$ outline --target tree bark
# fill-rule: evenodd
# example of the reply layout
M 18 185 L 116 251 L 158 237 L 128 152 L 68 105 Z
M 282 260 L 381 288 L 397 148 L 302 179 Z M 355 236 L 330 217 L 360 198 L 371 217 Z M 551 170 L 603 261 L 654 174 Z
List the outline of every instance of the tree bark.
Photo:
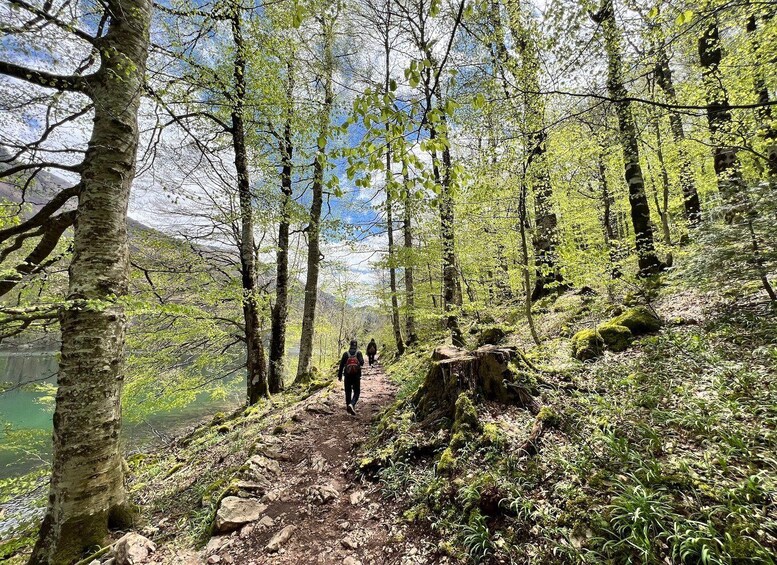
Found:
M 402 336 L 401 330 L 397 286 L 394 234 L 393 221 L 393 201 L 391 189 L 391 155 L 387 139 L 386 166 L 386 200 L 385 202 L 386 210 L 388 245 L 389 282 L 391 298 L 391 309 L 392 327 L 398 355 L 402 355 L 405 350 L 405 346 Z
M 411 204 L 412 196 L 410 191 L 409 180 L 405 177 L 405 186 L 403 208 L 404 217 L 403 226 L 403 240 L 405 256 L 404 267 L 405 300 L 406 314 L 406 325 L 407 345 L 412 345 L 418 341 L 418 337 L 416 332 L 415 311 L 415 297 L 413 251 L 412 218 L 412 213 Z
M 94 102 L 94 124 L 82 168 L 81 186 L 73 242 L 73 256 L 69 270 L 68 303 L 60 312 L 62 342 L 54 417 L 53 456 L 48 506 L 30 562 L 35 565 L 71 563 L 81 557 L 86 549 L 104 543 L 110 526 L 127 526 L 131 519 L 124 483 L 124 470 L 119 441 L 121 422 L 121 395 L 124 376 L 124 351 L 126 315 L 119 299 L 127 294 L 128 274 L 127 206 L 135 170 L 138 136 L 137 114 L 145 75 L 152 5 L 150 0 L 113 0 L 106 3 L 111 15 L 107 33 L 99 40 L 100 68 L 89 80 L 87 94 Z
M 318 282 L 321 262 L 320 239 L 327 138 L 329 134 L 331 110 L 334 98 L 332 85 L 334 68 L 333 43 L 333 23 L 329 25 L 324 21 L 324 98 L 319 129 L 319 138 L 323 140 L 323 144 L 319 143 L 319 148 L 314 163 L 310 219 L 307 230 L 308 242 L 307 268 L 298 366 L 295 382 L 303 382 L 308 379 L 312 370 L 312 359 L 316 309 L 318 297 Z
M 525 103 L 525 122 L 528 128 L 528 161 L 527 178 L 534 194 L 536 228 L 533 240 L 535 256 L 535 285 L 531 293 L 531 299 L 535 301 L 565 286 L 563 276 L 560 270 L 557 251 L 558 239 L 558 221 L 553 206 L 553 190 L 547 160 L 547 135 L 544 122 L 545 116 L 544 102 L 541 96 L 534 94 L 528 94 Z M 536 41 L 522 23 L 520 6 L 516 0 L 507 0 L 507 17 L 513 41 L 521 57 L 521 66 L 511 65 L 515 80 L 524 84 L 524 88 L 530 92 L 539 92 L 539 60 Z M 503 57 L 509 57 L 507 49 L 502 45 L 499 50 Z
M 757 30 L 757 14 L 750 14 L 746 27 L 750 40 L 755 60 L 753 81 L 758 103 L 763 105 L 757 109 L 758 124 L 764 139 L 768 174 L 770 182 L 777 183 L 777 128 L 774 124 L 770 102 L 769 90 L 763 72 L 764 64 L 760 52 L 760 45 L 756 34 Z M 765 19 L 772 17 L 771 13 L 767 12 L 763 15 Z
M 722 59 L 722 50 L 720 45 L 718 25 L 713 15 L 698 42 L 698 49 L 707 100 L 707 117 L 714 153 L 714 168 L 717 178 L 719 191 L 730 208 L 725 214 L 726 221 L 732 223 L 741 205 L 738 201 L 744 187 L 740 162 L 735 148 L 727 144 L 727 137 L 730 133 L 732 117 L 727 94 L 722 85 L 722 78 L 719 67 Z
M 697 227 L 701 219 L 701 206 L 694 179 L 691 161 L 684 146 L 685 136 L 681 115 L 675 110 L 669 110 L 669 117 L 672 135 L 677 148 L 679 160 L 679 180 L 683 196 L 685 216 L 690 227 Z M 665 44 L 662 38 L 656 45 L 656 65 L 654 71 L 656 82 L 663 92 L 668 104 L 677 104 L 677 97 Z
M 598 160 L 598 167 L 603 209 L 603 213 L 602 222 L 604 233 L 605 242 L 607 246 L 611 265 L 610 270 L 610 278 L 613 280 L 620 278 L 622 275 L 619 264 L 619 251 L 616 243 L 619 239 L 617 221 L 612 214 L 612 210 L 615 200 L 609 189 L 606 174 L 606 169 L 603 156 L 600 152 Z
M 393 175 L 391 165 L 391 148 L 390 125 L 388 120 L 385 125 L 385 141 L 386 145 L 385 168 L 385 180 L 386 200 L 385 198 L 388 243 L 388 261 L 392 327 L 398 355 L 402 355 L 406 348 L 402 337 L 397 289 L 393 217 L 393 196 L 392 192 L 393 182 Z M 390 64 L 391 46 L 390 41 L 391 19 L 391 3 L 387 1 L 386 26 L 383 32 L 385 62 L 384 87 L 384 95 L 388 98 L 390 91 Z
M 648 201 L 646 196 L 642 171 L 639 158 L 638 134 L 627 91 L 624 85 L 622 56 L 620 49 L 621 37 L 616 23 L 612 0 L 603 0 L 600 11 L 592 18 L 602 26 L 608 62 L 608 74 L 607 85 L 609 93 L 614 102 L 619 126 L 620 142 L 622 147 L 625 166 L 625 179 L 628 186 L 631 212 L 631 219 L 635 234 L 635 242 L 640 276 L 648 276 L 661 271 L 662 266 L 656 255 Z
M 243 293 L 242 302 L 245 332 L 247 377 L 247 400 L 249 405 L 255 404 L 260 398 L 269 396 L 263 345 L 260 328 L 257 298 L 253 212 L 253 200 L 250 186 L 246 143 L 245 137 L 244 107 L 246 96 L 246 72 L 245 47 L 242 32 L 242 19 L 239 5 L 235 3 L 232 7 L 230 22 L 235 50 L 235 56 L 233 64 L 233 77 L 235 90 L 234 103 L 231 116 L 232 124 L 231 130 L 234 152 L 234 160 L 236 169 L 241 222 L 240 241 L 241 281 Z
M 271 393 L 278 393 L 283 389 L 285 368 L 285 346 L 288 311 L 289 289 L 289 276 L 288 272 L 289 254 L 290 213 L 292 192 L 293 147 L 292 134 L 293 96 L 293 70 L 291 62 L 288 66 L 288 79 L 286 95 L 287 111 L 283 136 L 280 142 L 280 151 L 282 163 L 281 182 L 281 218 L 279 223 L 276 274 L 276 301 L 272 311 L 268 385 Z

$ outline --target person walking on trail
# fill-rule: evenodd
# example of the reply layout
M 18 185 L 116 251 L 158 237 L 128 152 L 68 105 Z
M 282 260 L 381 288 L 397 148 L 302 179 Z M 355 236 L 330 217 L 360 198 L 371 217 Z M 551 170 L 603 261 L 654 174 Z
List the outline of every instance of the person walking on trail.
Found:
M 349 350 L 343 353 L 340 361 L 338 373 L 338 381 L 341 381 L 345 376 L 345 381 L 344 385 L 345 391 L 346 409 L 349 414 L 356 415 L 355 406 L 358 401 L 360 393 L 360 383 L 362 368 L 364 364 L 364 359 L 362 353 L 358 349 L 358 344 L 356 340 L 351 340 Z
M 369 343 L 366 349 L 370 367 L 374 364 L 377 351 L 377 345 L 373 337 Z

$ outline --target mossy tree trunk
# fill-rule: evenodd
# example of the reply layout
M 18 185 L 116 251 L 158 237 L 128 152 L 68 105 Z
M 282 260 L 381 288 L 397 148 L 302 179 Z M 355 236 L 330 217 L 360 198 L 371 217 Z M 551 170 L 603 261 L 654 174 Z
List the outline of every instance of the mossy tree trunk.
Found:
M 728 138 L 731 134 L 732 116 L 727 93 L 722 84 L 722 75 L 719 67 L 722 59 L 722 51 L 717 23 L 714 15 L 710 15 L 708 24 L 698 42 L 698 49 L 707 101 L 707 118 L 712 144 L 714 148 L 714 168 L 717 178 L 719 191 L 730 208 L 725 215 L 727 221 L 732 222 L 742 204 L 738 200 L 744 195 L 744 185 L 740 162 L 735 148 L 731 146 Z
M 764 59 L 774 55 L 768 53 L 762 54 L 762 49 L 757 35 L 758 25 L 758 20 L 761 16 L 765 22 L 773 19 L 773 13 L 767 10 L 763 14 L 753 13 L 749 16 L 746 27 L 750 41 L 755 62 L 753 69 L 753 81 L 757 102 L 760 106 L 756 112 L 760 129 L 765 142 L 765 153 L 768 176 L 773 184 L 777 183 L 777 131 L 770 103 L 770 95 L 764 71 L 769 63 Z
M 601 147 L 598 158 L 598 173 L 600 185 L 602 204 L 602 223 L 605 242 L 607 246 L 610 260 L 610 278 L 613 280 L 620 278 L 622 274 L 619 263 L 620 259 L 619 254 L 619 238 L 617 218 L 614 215 L 612 209 L 615 203 L 614 197 L 610 191 L 606 175 L 606 170 L 603 153 L 604 149 Z
M 645 191 L 644 180 L 640 162 L 638 142 L 638 133 L 627 91 L 624 84 L 620 31 L 617 26 L 612 0 L 603 0 L 600 10 L 591 18 L 602 26 L 605 48 L 608 60 L 608 72 L 607 87 L 614 104 L 618 121 L 620 140 L 623 152 L 625 168 L 625 180 L 628 186 L 632 225 L 634 229 L 636 249 L 640 276 L 646 276 L 660 272 L 662 266 L 656 254 L 648 201 Z
M 68 303 L 60 312 L 62 342 L 54 417 L 53 452 L 48 507 L 29 563 L 33 564 L 62 564 L 76 562 L 87 548 L 104 544 L 110 525 L 127 526 L 130 518 L 119 439 L 121 424 L 121 395 L 124 376 L 124 350 L 126 318 L 120 299 L 128 293 L 128 268 L 127 209 L 135 168 L 139 134 L 137 117 L 147 61 L 152 4 L 150 0 L 111 0 L 104 3 L 111 15 L 106 33 L 93 43 L 100 56 L 100 68 L 90 76 L 67 79 L 94 102 L 93 130 L 81 168 L 81 184 L 73 242 L 73 255 L 69 270 Z M 39 84 L 35 70 L 18 78 Z
M 314 164 L 310 218 L 307 230 L 308 244 L 307 266 L 298 367 L 295 381 L 301 382 L 308 378 L 312 369 L 313 340 L 314 336 L 316 311 L 318 296 L 318 283 L 321 258 L 320 241 L 327 139 L 328 139 L 331 122 L 331 112 L 334 99 L 333 89 L 334 57 L 333 51 L 335 22 L 322 16 L 322 24 L 324 37 L 323 56 L 323 84 L 324 96 L 319 127 L 319 145 Z
M 246 65 L 241 8 L 236 1 L 231 7 L 229 18 L 235 52 L 233 63 L 233 73 L 234 89 L 231 130 L 237 179 L 238 197 L 240 209 L 240 264 L 243 299 L 244 332 L 246 347 L 247 379 L 247 400 L 249 405 L 255 404 L 260 398 L 269 396 L 264 355 L 264 347 L 260 331 L 260 322 L 257 299 L 253 211 L 253 199 L 249 179 L 248 158 L 245 137 L 245 128 L 244 108 L 246 97 Z
M 685 146 L 685 134 L 681 114 L 676 110 L 669 110 L 669 118 L 672 135 L 678 152 L 679 164 L 679 181 L 683 196 L 685 216 L 689 226 L 696 227 L 701 219 L 701 206 L 693 174 L 692 165 Z M 655 50 L 656 54 L 656 63 L 654 71 L 656 82 L 661 89 L 668 104 L 677 105 L 677 97 L 666 47 L 664 40 L 660 39 L 656 44 Z
M 270 393 L 278 393 L 283 389 L 285 372 L 285 346 L 288 315 L 289 291 L 289 252 L 292 194 L 293 149 L 292 130 L 294 86 L 293 64 L 287 64 L 286 115 L 283 134 L 279 142 L 279 147 L 281 158 L 281 218 L 279 222 L 276 261 L 276 300 L 271 312 L 271 328 L 268 382 Z
M 517 0 L 505 0 L 506 6 L 507 18 L 513 42 L 520 56 L 520 66 L 516 63 L 508 64 L 516 81 L 526 90 L 524 123 L 528 129 L 528 153 L 527 157 L 529 164 L 526 177 L 534 197 L 535 232 L 533 239 L 536 273 L 531 298 L 535 301 L 563 287 L 564 279 L 560 269 L 557 248 L 559 239 L 558 228 L 558 221 L 553 204 L 553 191 L 547 159 L 547 133 L 545 129 L 545 111 L 543 98 L 538 94 L 540 90 L 539 75 L 539 57 L 535 30 L 523 22 L 524 15 Z M 498 47 L 498 51 L 504 57 L 509 57 L 508 50 L 503 45 Z

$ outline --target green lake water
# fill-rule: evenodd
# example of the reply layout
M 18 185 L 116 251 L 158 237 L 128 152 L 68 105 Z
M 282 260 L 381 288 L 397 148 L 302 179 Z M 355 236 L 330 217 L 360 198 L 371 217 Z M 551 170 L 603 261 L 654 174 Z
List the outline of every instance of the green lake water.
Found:
M 0 382 L 6 392 L 0 392 L 0 479 L 17 476 L 44 465 L 50 460 L 54 386 L 56 382 L 57 361 L 55 354 L 28 352 L 20 353 L 2 352 L 0 356 Z M 123 428 L 123 441 L 128 452 L 163 442 L 159 435 L 172 435 L 199 422 L 210 419 L 215 412 L 231 410 L 238 407 L 244 394 L 244 385 L 235 382 L 233 394 L 224 400 L 214 400 L 205 395 L 185 407 L 168 412 L 156 413 L 139 423 L 125 422 Z

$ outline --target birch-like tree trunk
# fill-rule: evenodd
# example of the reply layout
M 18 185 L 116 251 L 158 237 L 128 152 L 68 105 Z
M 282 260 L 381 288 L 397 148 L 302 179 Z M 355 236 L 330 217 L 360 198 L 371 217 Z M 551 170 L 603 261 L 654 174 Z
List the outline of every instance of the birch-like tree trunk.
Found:
M 640 163 L 638 140 L 638 134 L 626 88 L 624 84 L 621 48 L 621 35 L 616 23 L 612 0 L 603 0 L 600 11 L 591 17 L 602 26 L 606 52 L 608 59 L 608 71 L 607 88 L 615 106 L 619 127 L 620 143 L 622 147 L 625 167 L 625 179 L 628 186 L 632 225 L 634 229 L 637 255 L 640 276 L 647 276 L 658 272 L 663 268 L 656 254 L 649 206 L 645 191 L 644 180 Z
M 101 57 L 99 70 L 84 79 L 84 93 L 94 101 L 93 129 L 81 169 L 81 183 L 73 243 L 73 256 L 69 270 L 68 302 L 59 313 L 62 339 L 54 417 L 53 458 L 47 510 L 29 563 L 34 564 L 63 564 L 77 561 L 86 549 L 104 544 L 110 526 L 128 526 L 132 518 L 124 484 L 124 469 L 119 440 L 121 425 L 121 395 L 124 376 L 124 349 L 126 318 L 120 299 L 127 294 L 128 272 L 127 206 L 135 170 L 138 136 L 137 114 L 144 83 L 152 6 L 151 0 L 112 0 L 105 3 L 111 15 L 107 32 L 94 44 Z

